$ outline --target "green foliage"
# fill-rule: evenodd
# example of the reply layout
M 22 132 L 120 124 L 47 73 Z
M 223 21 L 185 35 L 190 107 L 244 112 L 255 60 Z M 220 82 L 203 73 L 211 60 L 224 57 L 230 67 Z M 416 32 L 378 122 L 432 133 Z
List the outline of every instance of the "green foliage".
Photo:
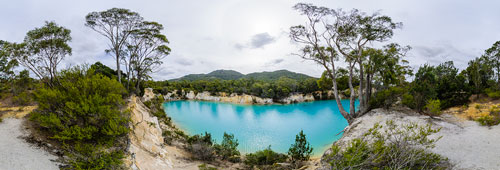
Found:
M 426 106 L 425 104 L 425 108 L 428 114 L 430 114 L 432 116 L 437 116 L 441 115 L 441 103 L 439 99 L 434 100 L 430 99 L 432 100 L 428 100 Z
M 13 70 L 18 64 L 17 60 L 11 58 L 10 55 L 9 43 L 4 41 L 0 40 L 0 81 L 3 81 L 11 79 L 14 75 L 14 71 Z
M 213 146 L 214 141 L 212 140 L 211 135 L 210 133 L 205 132 L 205 134 L 199 134 L 187 138 L 188 145 L 187 150 L 191 152 L 193 154 L 194 158 L 200 160 L 205 161 L 209 161 L 214 160 L 216 156 L 215 153 Z
M 191 91 L 198 92 L 202 92 L 206 91 L 215 94 L 218 92 L 223 92 L 227 94 L 235 93 L 242 94 L 244 93 L 261 97 L 266 98 L 280 99 L 281 98 L 287 97 L 292 93 L 298 92 L 305 93 L 310 93 L 319 90 L 314 78 L 298 80 L 286 77 L 281 77 L 273 81 L 267 81 L 251 79 L 225 80 L 214 79 L 212 80 L 183 81 L 157 82 L 163 85 L 162 92 L 171 92 L 177 89 L 177 95 L 181 95 L 183 89 L 186 92 Z
M 177 79 L 173 79 L 170 81 L 187 81 L 210 80 L 231 80 L 246 79 L 250 79 L 262 81 L 274 81 L 282 77 L 285 77 L 299 81 L 307 79 L 312 77 L 303 74 L 291 72 L 287 70 L 279 70 L 271 72 L 260 72 L 252 73 L 245 75 L 236 71 L 232 70 L 217 70 L 206 74 L 190 74 Z
M 67 55 L 71 55 L 72 50 L 68 43 L 71 41 L 70 30 L 58 25 L 54 22 L 46 22 L 43 27 L 32 30 L 27 33 L 23 43 L 19 44 L 12 44 L 13 48 L 12 56 L 22 65 L 26 68 L 30 69 L 40 80 L 43 80 L 50 85 L 53 86 L 58 72 L 57 66 Z
M 378 107 L 388 108 L 394 104 L 398 99 L 400 97 L 406 95 L 410 95 L 405 93 L 406 91 L 406 89 L 402 87 L 394 86 L 396 87 L 391 87 L 387 89 L 379 91 L 376 92 L 374 98 L 373 97 L 370 101 L 370 107 L 373 108 L 380 108 Z
M 206 164 L 201 164 L 198 166 L 199 170 L 217 170 L 217 168 L 207 166 Z
M 457 75 L 458 70 L 454 67 L 453 62 L 449 61 L 441 64 L 436 67 L 425 65 L 419 68 L 418 72 L 416 73 L 414 82 L 412 82 L 410 89 L 410 93 L 413 97 L 414 104 L 412 106 L 419 111 L 423 111 L 428 100 L 433 99 L 439 99 L 441 102 L 441 108 L 448 108 L 453 106 L 462 105 L 468 102 L 468 98 L 470 97 L 470 92 L 469 87 L 466 83 L 466 77 L 462 74 Z M 408 103 L 409 97 L 407 101 Z
M 107 77 L 112 79 L 116 79 L 117 71 L 116 71 L 105 65 L 100 62 L 96 62 L 90 66 L 90 69 L 94 70 L 95 74 L 101 74 Z M 126 76 L 123 74 L 122 72 L 122 76 Z
M 72 146 L 73 152 L 69 153 L 69 157 L 70 159 L 68 163 L 72 167 L 67 169 L 84 170 L 107 170 L 118 169 L 123 166 L 123 161 L 121 160 L 125 157 L 122 151 L 113 151 L 109 152 L 100 150 L 99 148 L 103 148 L 103 146 L 98 146 L 91 144 L 78 144 L 73 147 Z
M 485 90 L 485 94 L 486 92 L 487 96 L 493 99 L 500 99 L 500 91 L 497 91 L 490 88 L 486 89 Z
M 113 169 L 120 164 L 124 154 L 119 150 L 109 149 L 110 146 L 119 147 L 116 143 L 119 138 L 127 134 L 129 118 L 127 112 L 120 110 L 124 103 L 123 97 L 125 90 L 122 85 L 115 80 L 111 79 L 100 74 L 94 74 L 93 70 L 79 67 L 75 67 L 70 69 L 62 71 L 58 77 L 58 84 L 55 86 L 43 86 L 37 89 L 34 94 L 34 99 L 39 105 L 38 109 L 33 112 L 30 119 L 34 121 L 54 139 L 62 143 L 62 145 L 70 159 L 66 161 L 71 165 L 71 169 Z
M 305 161 L 309 160 L 311 154 L 313 150 L 313 149 L 307 141 L 306 136 L 303 132 L 303 130 L 302 129 L 298 135 L 296 135 L 295 143 L 291 145 L 291 146 L 289 149 L 288 154 L 292 160 L 292 162 L 296 162 Z
M 239 162 L 239 157 L 240 153 L 237 149 L 237 147 L 239 144 L 237 139 L 235 139 L 233 134 L 230 134 L 224 133 L 223 139 L 221 143 L 222 144 L 215 144 L 214 147 L 217 155 L 219 155 L 222 160 L 229 160 L 232 162 Z
M 476 121 L 480 123 L 480 125 L 485 126 L 491 126 L 498 125 L 500 122 L 500 116 L 499 116 L 485 115 L 487 116 L 482 116 L 476 119 Z
M 128 131 L 127 125 L 128 121 L 126 114 L 119 110 L 124 103 L 122 98 L 125 91 L 123 86 L 116 81 L 99 74 L 92 74 L 93 71 L 76 67 L 71 69 L 62 71 L 59 81 L 59 86 L 51 88 L 47 87 L 40 87 L 35 93 L 35 99 L 39 104 L 39 109 L 34 112 L 32 119 L 39 123 L 42 127 L 47 129 L 53 136 L 53 138 L 63 142 L 71 142 L 90 141 L 107 142 L 112 141 L 117 137 L 126 134 Z
M 244 162 L 247 166 L 254 167 L 254 166 L 261 167 L 267 165 L 273 165 L 273 164 L 285 162 L 287 160 L 287 156 L 286 155 L 274 152 L 271 148 L 271 146 L 267 147 L 269 148 L 253 153 L 247 154 L 245 158 Z
M 32 97 L 30 93 L 25 91 L 18 94 L 19 95 L 14 96 L 12 100 L 13 104 L 24 106 L 29 105 L 32 101 Z
M 360 138 L 354 138 L 345 149 L 335 143 L 332 147 L 332 153 L 326 157 L 333 169 L 406 169 L 410 170 L 425 169 L 449 169 L 450 165 L 447 159 L 437 154 L 428 152 L 427 149 L 433 148 L 435 143 L 441 138 L 434 139 L 430 139 L 429 136 L 438 132 L 441 129 L 433 129 L 430 125 L 422 126 L 412 123 L 398 126 L 393 121 L 387 121 L 385 129 L 382 125 L 377 124 L 367 132 Z

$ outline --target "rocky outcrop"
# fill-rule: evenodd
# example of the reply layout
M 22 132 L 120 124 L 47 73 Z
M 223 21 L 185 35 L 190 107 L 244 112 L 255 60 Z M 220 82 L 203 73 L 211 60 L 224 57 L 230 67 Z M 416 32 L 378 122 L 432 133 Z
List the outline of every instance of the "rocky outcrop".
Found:
M 239 95 L 235 93 L 228 95 L 225 93 L 221 92 L 216 95 L 212 95 L 210 92 L 204 91 L 206 92 L 197 93 L 197 95 L 194 91 L 184 92 L 186 91 L 179 92 L 175 90 L 164 95 L 164 99 L 167 101 L 180 100 L 186 99 L 187 100 L 196 100 L 209 101 L 224 102 L 240 104 L 272 104 L 274 103 L 272 99 L 270 98 L 262 98 L 255 96 L 245 94 Z
M 145 88 L 143 98 L 144 101 L 148 101 L 157 96 L 155 95 L 152 88 Z
M 128 150 L 131 155 L 125 160 L 125 164 L 132 169 L 167 169 L 165 170 L 174 169 L 173 164 L 168 155 L 168 151 L 163 145 L 163 140 L 162 131 L 160 128 L 158 120 L 156 117 L 150 115 L 148 109 L 140 101 L 140 99 L 134 96 L 130 98 L 129 107 L 131 110 L 131 129 L 129 133 L 129 141 L 130 141 Z
M 406 124 L 413 122 L 422 125 L 430 123 L 435 128 L 442 128 L 439 132 L 430 137 L 435 138 L 442 136 L 442 138 L 436 143 L 436 147 L 430 151 L 447 157 L 453 163 L 457 165 L 453 169 L 497 169 L 500 165 L 498 159 L 500 156 L 500 143 L 497 141 L 500 140 L 500 126 L 488 127 L 479 126 L 477 122 L 466 120 L 462 120 L 452 115 L 443 115 L 439 118 L 432 118 L 418 114 L 408 109 L 392 110 L 376 109 L 369 112 L 365 115 L 357 119 L 349 126 L 345 128 L 342 138 L 334 142 L 344 149 L 353 139 L 361 137 L 363 133 L 367 132 L 376 123 L 384 123 L 389 120 L 393 121 L 397 124 Z M 321 158 L 317 170 L 329 170 L 331 169 L 327 155 L 331 153 L 331 149 L 328 149 Z
M 308 102 L 316 100 L 312 94 L 305 94 L 307 95 L 302 94 L 298 93 L 300 94 L 293 94 L 288 97 L 285 98 L 280 100 L 280 103 L 289 104 L 293 103 Z

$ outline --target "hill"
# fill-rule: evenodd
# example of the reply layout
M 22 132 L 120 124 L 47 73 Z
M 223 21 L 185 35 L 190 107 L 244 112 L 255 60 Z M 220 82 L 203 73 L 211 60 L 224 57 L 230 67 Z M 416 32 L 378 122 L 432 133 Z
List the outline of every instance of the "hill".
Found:
M 269 72 L 260 72 L 250 73 L 246 75 L 233 70 L 217 70 L 206 74 L 190 74 L 176 79 L 172 79 L 169 81 L 181 81 L 185 80 L 189 81 L 202 80 L 213 80 L 217 79 L 224 80 L 235 80 L 244 78 L 247 79 L 251 79 L 267 81 L 273 81 L 278 79 L 281 77 L 286 77 L 297 80 L 301 80 L 309 78 L 314 78 L 304 74 L 292 72 L 287 70 L 280 70 Z

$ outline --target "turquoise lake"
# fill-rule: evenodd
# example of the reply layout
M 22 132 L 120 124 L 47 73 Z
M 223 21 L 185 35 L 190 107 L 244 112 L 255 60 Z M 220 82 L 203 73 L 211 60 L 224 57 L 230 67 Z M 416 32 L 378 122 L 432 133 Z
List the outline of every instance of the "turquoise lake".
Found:
M 323 101 L 318 101 L 284 105 L 279 104 L 267 105 L 245 105 L 225 103 L 201 101 L 175 101 L 163 103 L 166 113 L 172 118 L 173 122 L 190 135 L 205 133 L 205 131 L 211 133 L 213 138 L 219 143 L 222 139 L 224 132 L 233 133 L 239 142 L 238 150 L 243 153 L 249 153 L 264 149 L 271 145 L 271 148 L 277 152 L 286 153 L 291 144 L 295 142 L 295 135 L 303 129 L 307 139 L 314 148 L 313 155 L 320 156 L 334 141 L 339 139 L 342 134 L 339 134 L 348 124 L 340 113 L 335 100 L 327 100 Z M 348 110 L 349 104 L 349 100 L 342 100 L 343 107 Z

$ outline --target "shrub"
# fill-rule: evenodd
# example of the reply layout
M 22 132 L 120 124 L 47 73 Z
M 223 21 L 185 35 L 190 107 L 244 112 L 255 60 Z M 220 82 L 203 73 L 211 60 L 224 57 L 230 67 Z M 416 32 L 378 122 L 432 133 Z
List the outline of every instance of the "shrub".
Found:
M 73 166 L 69 169 L 84 170 L 92 170 L 115 169 L 119 169 L 122 165 L 122 159 L 125 158 L 123 152 L 119 150 L 117 151 L 113 151 L 109 152 L 100 150 L 94 148 L 102 148 L 102 146 L 96 146 L 92 144 L 78 144 L 74 146 L 74 151 L 69 154 L 69 165 Z
M 415 123 L 411 123 L 399 126 L 391 121 L 387 121 L 384 130 L 383 126 L 377 123 L 374 127 L 370 129 L 360 138 L 353 139 L 345 149 L 336 144 L 332 145 L 332 153 L 326 157 L 333 169 L 406 169 L 410 170 L 425 169 L 448 169 L 450 166 L 448 159 L 437 154 L 428 152 L 427 150 L 434 147 L 435 142 L 441 138 L 431 139 L 428 137 L 441 129 L 432 129 L 430 124 L 423 126 L 418 125 Z
M 302 132 L 304 131 L 302 129 L 298 135 L 296 135 L 295 143 L 291 145 L 291 146 L 289 149 L 288 154 L 292 160 L 292 162 L 301 161 L 305 161 L 309 160 L 311 154 L 313 150 L 313 149 L 307 141 L 306 139 L 306 135 Z
M 487 116 L 482 116 L 476 119 L 476 121 L 480 123 L 480 125 L 485 126 L 491 126 L 498 125 L 500 122 L 500 118 L 498 116 L 486 115 Z
M 489 92 L 487 93 L 488 97 L 495 99 L 499 99 L 500 97 L 500 91 L 491 91 L 493 92 Z
M 248 166 L 253 168 L 254 166 L 263 167 L 261 166 L 272 165 L 278 163 L 284 162 L 288 159 L 286 155 L 274 152 L 271 148 L 271 146 L 267 147 L 269 148 L 263 150 L 252 153 L 246 155 L 244 163 Z
M 215 147 L 215 150 L 218 156 L 220 156 L 222 160 L 228 160 L 232 162 L 239 162 L 239 157 L 240 153 L 237 149 L 237 147 L 239 144 L 237 139 L 235 139 L 233 134 L 230 134 L 224 133 L 223 140 L 221 143 L 222 144 L 217 144 L 213 147 Z
M 198 166 L 199 170 L 217 170 L 217 168 L 207 166 L 206 164 L 202 164 Z
M 428 113 L 432 116 L 437 116 L 441 115 L 441 104 L 439 99 L 434 100 L 430 99 L 432 100 L 428 100 L 426 105 L 425 106 L 427 113 Z
M 215 159 L 215 151 L 213 147 L 213 141 L 210 133 L 205 132 L 204 136 L 202 134 L 191 136 L 193 137 L 188 137 L 187 141 L 188 143 L 188 151 L 190 151 L 193 155 L 195 159 L 205 161 L 211 161 Z
M 30 93 L 26 91 L 24 91 L 13 97 L 12 102 L 17 105 L 25 106 L 30 104 L 32 101 L 32 97 Z
M 121 84 L 115 80 L 111 79 L 100 74 L 94 74 L 93 70 L 89 70 L 80 67 L 76 67 L 71 69 L 62 71 L 53 86 L 44 86 L 37 89 L 34 94 L 34 99 L 38 102 L 39 106 L 32 114 L 30 120 L 32 120 L 48 133 L 50 137 L 62 143 L 62 146 L 70 156 L 69 164 L 73 166 L 72 169 L 109 169 L 114 165 L 120 163 L 121 153 L 110 148 L 119 149 L 117 144 L 118 138 L 127 135 L 129 118 L 127 112 L 120 110 L 124 103 L 123 97 L 126 91 Z
M 375 93 L 375 97 L 371 100 L 370 101 L 370 107 L 373 108 L 380 108 L 378 107 L 388 108 L 398 101 L 398 97 L 402 96 L 404 92 L 404 88 L 400 87 L 391 87 L 388 89 L 382 90 Z

